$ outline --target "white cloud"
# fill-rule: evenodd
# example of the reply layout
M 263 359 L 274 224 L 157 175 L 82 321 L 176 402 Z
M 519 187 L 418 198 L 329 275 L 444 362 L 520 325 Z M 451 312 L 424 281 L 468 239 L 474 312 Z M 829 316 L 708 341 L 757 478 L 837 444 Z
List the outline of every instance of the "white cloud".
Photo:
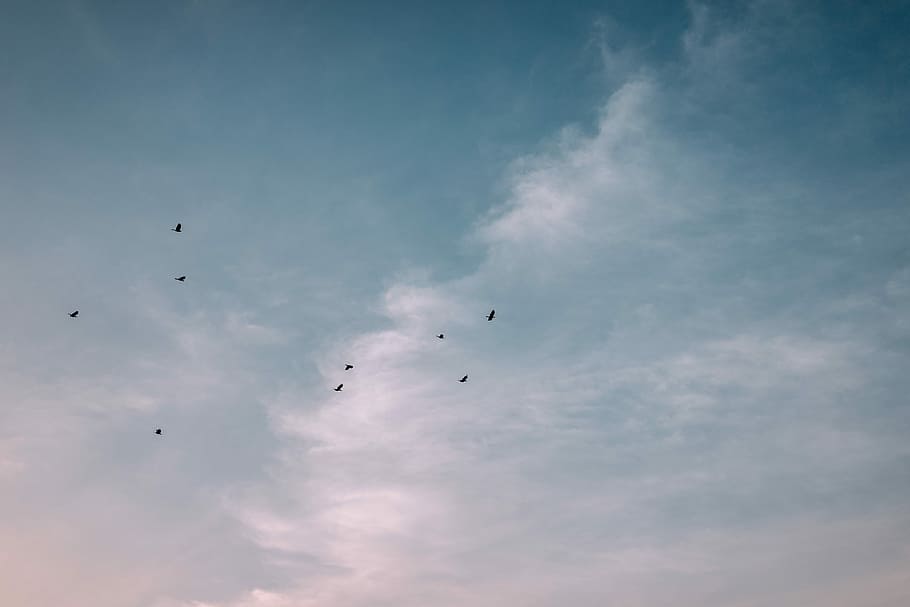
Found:
M 739 293 L 720 300 L 691 290 L 676 272 L 725 254 L 710 248 L 724 241 L 670 229 L 707 220 L 730 187 L 706 160 L 659 128 L 663 89 L 651 77 L 636 77 L 610 98 L 593 135 L 567 129 L 549 151 L 515 163 L 508 201 L 478 224 L 476 238 L 488 252 L 476 273 L 447 283 L 399 281 L 385 291 L 382 310 L 391 327 L 341 339 L 318 360 L 325 396 L 312 397 L 310 388 L 288 390 L 269 404 L 275 431 L 284 444 L 271 480 L 231 495 L 227 504 L 266 553 L 307 555 L 296 571 L 307 580 L 281 589 L 283 599 L 298 605 L 500 605 L 505 603 L 602 605 L 607 600 L 636 605 L 758 605 L 805 595 L 821 602 L 837 598 L 826 590 L 849 558 L 828 566 L 829 551 L 851 533 L 859 543 L 873 541 L 858 517 L 833 514 L 810 526 L 800 519 L 808 505 L 873 467 L 894 465 L 901 451 L 866 428 L 844 426 L 844 400 L 859 396 L 869 380 L 858 360 L 873 354 L 865 343 L 820 337 L 791 324 L 784 329 L 747 317 L 737 326 L 724 318 L 725 306 L 739 307 Z M 539 319 L 515 318 L 554 289 L 578 285 L 579 269 L 623 271 L 619 264 L 657 249 L 672 254 L 669 265 L 646 277 L 632 276 L 638 298 L 611 303 L 609 310 L 628 322 L 604 339 L 585 340 L 572 350 L 547 334 L 547 324 L 572 331 L 592 317 L 571 317 L 587 303 L 583 294 L 565 293 L 563 314 L 534 307 Z M 790 553 L 802 542 L 815 542 L 813 549 L 785 562 L 813 574 L 804 582 L 789 577 L 776 588 L 754 587 L 761 575 L 787 576 L 773 555 Z M 707 309 L 673 313 L 654 303 L 675 290 Z M 480 317 L 494 291 L 501 294 L 500 320 L 488 326 Z M 458 326 L 443 347 L 432 338 L 443 317 Z M 686 43 L 694 62 L 705 53 L 705 34 L 695 32 Z M 888 570 L 886 564 L 848 587 L 852 593 Z M 886 512 L 879 524 L 897 530 L 901 522 Z M 748 586 L 751 599 L 734 598 L 737 583 Z M 340 372 L 339 361 L 355 360 L 356 373 Z M 463 368 L 473 379 L 463 386 L 453 382 Z M 331 395 L 327 387 L 344 380 L 345 392 Z M 540 341 L 525 338 L 518 331 L 540 333 Z M 725 62 L 723 45 L 710 51 Z M 527 347 L 504 343 L 506 334 Z M 519 293 L 502 292 L 503 281 Z

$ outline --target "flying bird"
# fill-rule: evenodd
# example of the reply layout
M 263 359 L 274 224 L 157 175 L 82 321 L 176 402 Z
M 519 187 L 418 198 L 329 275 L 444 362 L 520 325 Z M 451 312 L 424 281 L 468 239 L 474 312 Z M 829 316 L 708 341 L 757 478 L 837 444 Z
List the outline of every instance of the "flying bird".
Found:
M 465 383 L 468 379 L 468 375 L 464 375 L 460 380 L 457 380 L 461 383 Z
M 347 371 L 352 369 L 355 367 L 351 364 L 345 364 L 345 371 Z
M 443 333 L 441 333 L 436 336 L 439 339 L 444 339 L 444 337 L 445 337 Z
M 74 318 L 78 317 L 79 313 L 79 310 L 76 310 L 71 313 L 67 314 L 72 318 Z
M 334 387 L 334 391 L 338 392 L 342 391 L 343 386 L 343 382 L 342 384 L 339 384 L 335 389 Z
M 170 229 L 178 233 L 182 232 L 182 225 L 181 223 L 177 223 L 175 228 Z
M 494 319 L 495 315 L 495 309 L 491 309 L 490 313 L 487 316 L 487 321 L 491 321 Z
M 187 277 L 184 274 L 183 276 L 177 277 L 175 279 L 176 281 L 183 282 L 185 281 Z
M 155 434 L 160 436 L 161 434 L 162 436 L 162 429 L 160 428 L 158 428 L 155 430 Z

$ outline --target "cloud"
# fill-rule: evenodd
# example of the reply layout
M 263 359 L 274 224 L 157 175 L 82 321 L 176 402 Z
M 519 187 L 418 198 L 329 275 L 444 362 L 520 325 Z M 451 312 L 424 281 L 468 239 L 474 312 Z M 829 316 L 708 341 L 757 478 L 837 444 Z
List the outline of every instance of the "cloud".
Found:
M 724 173 L 713 157 L 666 128 L 675 92 L 665 79 L 638 71 L 608 99 L 593 134 L 568 128 L 542 152 L 518 160 L 509 174 L 509 198 L 480 221 L 472 240 L 487 252 L 476 272 L 448 282 L 396 281 L 381 298 L 389 328 L 342 337 L 319 361 L 324 387 L 345 379 L 345 393 L 312 398 L 310 388 L 288 391 L 267 404 L 283 450 L 268 482 L 247 487 L 226 502 L 266 554 L 300 556 L 279 599 L 299 605 L 529 604 L 629 604 L 756 605 L 808 596 L 821 604 L 837 600 L 830 587 L 855 594 L 883 583 L 895 602 L 901 596 L 893 563 L 883 561 L 861 573 L 850 557 L 832 559 L 834 546 L 873 545 L 903 525 L 895 511 L 884 508 L 871 524 L 843 498 L 843 509 L 823 509 L 814 523 L 806 517 L 818 504 L 863 486 L 862 476 L 873 470 L 893 470 L 907 453 L 898 442 L 854 421 L 851 406 L 874 381 L 861 361 L 878 356 L 874 342 L 817 335 L 810 323 L 791 318 L 777 324 L 742 299 L 754 288 L 781 288 L 764 277 L 726 283 L 709 275 L 739 262 L 746 272 L 750 261 L 733 251 L 750 240 L 765 242 L 747 221 L 730 227 L 718 223 L 730 192 L 746 197 L 734 209 L 786 195 L 789 183 L 756 194 Z M 751 31 L 713 33 L 708 9 L 693 5 L 694 25 L 683 41 L 690 73 L 736 67 Z M 458 326 L 443 348 L 431 338 L 443 318 Z M 338 360 L 357 360 L 357 375 L 339 374 Z M 494 304 L 501 319 L 488 326 L 479 315 Z M 605 333 L 585 325 L 604 322 L 603 315 L 616 320 Z M 453 381 L 463 368 L 473 379 L 462 387 Z M 766 589 L 757 585 L 764 573 L 774 578 Z M 583 281 L 614 280 L 594 288 Z M 735 594 L 739 583 L 751 598 Z M 849 570 L 853 583 L 838 581 Z
M 512 168 L 510 195 L 506 203 L 494 209 L 478 227 L 478 237 L 489 249 L 487 263 L 500 264 L 526 271 L 535 266 L 568 264 L 590 255 L 591 250 L 643 238 L 685 213 L 685 206 L 669 203 L 658 196 L 663 180 L 655 153 L 663 143 L 649 121 L 649 105 L 658 93 L 658 84 L 643 76 L 635 76 L 612 95 L 602 111 L 595 136 L 588 136 L 573 128 L 566 128 L 548 152 L 518 160 Z M 514 255 L 536 256 L 515 261 Z

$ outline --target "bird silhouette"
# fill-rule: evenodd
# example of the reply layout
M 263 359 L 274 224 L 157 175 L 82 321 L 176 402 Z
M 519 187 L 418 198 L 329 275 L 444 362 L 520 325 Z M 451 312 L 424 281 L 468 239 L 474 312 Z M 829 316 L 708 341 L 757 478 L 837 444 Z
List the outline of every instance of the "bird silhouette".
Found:
M 339 384 L 335 389 L 334 387 L 334 391 L 338 392 L 342 391 L 343 385 L 345 384 L 341 383 L 343 384 Z
M 460 380 L 457 380 L 461 383 L 466 383 L 468 379 L 468 375 L 464 375 Z
M 495 315 L 495 309 L 491 309 L 490 313 L 487 316 L 487 321 L 491 321 L 494 319 Z
M 352 369 L 355 367 L 351 364 L 345 364 L 345 371 L 347 371 Z
M 176 277 L 175 280 L 180 282 L 184 282 L 185 281 L 187 277 L 184 275 L 185 276 Z
M 162 436 L 162 429 L 160 428 L 158 428 L 155 430 L 155 434 L 160 436 L 161 434 Z
M 68 314 L 69 317 L 74 318 L 78 317 L 79 313 L 79 310 L 76 310 L 71 313 Z
M 182 232 L 182 225 L 181 223 L 177 223 L 175 228 L 170 229 L 178 233 Z
M 439 339 L 444 339 L 444 337 L 445 337 L 443 333 L 441 333 L 436 336 Z

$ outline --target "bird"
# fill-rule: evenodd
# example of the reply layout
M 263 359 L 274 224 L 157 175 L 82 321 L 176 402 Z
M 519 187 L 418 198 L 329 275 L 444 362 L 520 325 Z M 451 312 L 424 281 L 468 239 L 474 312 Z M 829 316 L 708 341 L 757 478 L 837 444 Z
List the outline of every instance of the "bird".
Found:
M 182 225 L 181 223 L 177 223 L 175 228 L 170 229 L 178 233 L 181 233 L 182 231 Z
M 468 379 L 468 375 L 464 375 L 459 381 L 458 379 L 459 383 L 466 383 Z
M 490 313 L 487 316 L 487 321 L 491 321 L 494 319 L 495 315 L 495 309 L 491 309 Z
M 444 339 L 444 337 L 445 337 L 443 333 L 441 333 L 436 336 L 439 339 Z
M 183 276 L 177 277 L 175 279 L 176 281 L 183 282 L 185 281 L 187 277 L 184 274 Z
M 161 434 L 162 436 L 162 429 L 160 428 L 158 428 L 155 430 L 155 434 L 160 436 Z
M 345 384 L 341 383 L 335 389 L 334 387 L 334 391 L 338 392 L 342 391 L 343 385 Z
M 72 318 L 74 318 L 78 317 L 79 313 L 79 310 L 76 310 L 71 313 L 67 314 Z
M 347 371 L 353 369 L 354 367 L 353 365 L 348 363 L 349 364 L 345 364 L 345 371 Z

